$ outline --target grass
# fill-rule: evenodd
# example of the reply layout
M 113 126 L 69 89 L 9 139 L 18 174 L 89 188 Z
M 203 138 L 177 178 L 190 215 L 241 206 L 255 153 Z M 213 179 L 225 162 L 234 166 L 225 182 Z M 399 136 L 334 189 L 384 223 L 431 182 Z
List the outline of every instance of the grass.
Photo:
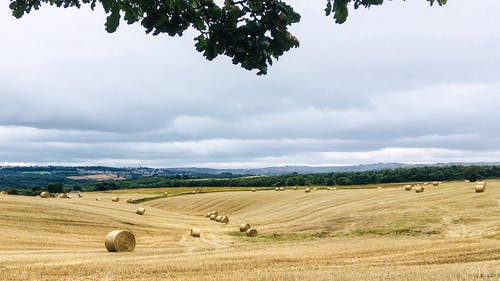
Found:
M 84 193 L 84 197 L 67 200 L 52 198 L 48 199 L 20 196 L 0 196 L 0 226 L 0 280 L 42 280 L 49 281 L 72 280 L 189 280 L 204 281 L 227 280 L 321 280 L 353 280 L 484 281 L 500 281 L 500 229 L 497 224 L 500 213 L 500 181 L 490 181 L 486 193 L 476 194 L 473 190 L 473 184 L 455 182 L 428 189 L 423 193 L 407 192 L 397 188 L 371 189 L 320 190 L 309 193 L 298 191 L 220 192 L 216 189 L 206 193 L 182 196 L 178 193 L 154 200 L 140 202 L 147 210 L 144 216 L 135 215 L 137 206 L 122 202 L 110 202 L 113 196 L 140 198 L 163 196 L 158 190 L 129 190 L 125 193 L 116 192 Z M 129 229 L 137 236 L 137 246 L 134 253 L 108 253 L 103 246 L 104 236 L 113 229 Z M 214 209 L 232 218 L 228 225 L 209 221 L 203 214 Z M 249 238 L 237 230 L 241 222 L 248 222 L 260 232 L 257 237 Z M 201 239 L 189 236 L 190 227 L 199 227 L 202 231 Z

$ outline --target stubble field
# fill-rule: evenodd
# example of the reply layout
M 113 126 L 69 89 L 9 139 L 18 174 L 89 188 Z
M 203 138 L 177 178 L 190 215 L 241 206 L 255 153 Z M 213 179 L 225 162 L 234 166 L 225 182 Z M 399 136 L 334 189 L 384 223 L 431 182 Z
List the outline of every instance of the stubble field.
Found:
M 124 202 L 129 198 L 135 199 L 162 193 L 162 189 L 139 190 L 113 193 L 85 193 L 83 198 L 61 199 L 47 199 L 16 196 L 0 196 L 0 280 L 270 280 L 494 280 L 500 280 L 500 181 L 489 181 L 486 193 L 475 193 L 471 183 L 457 182 L 445 183 L 438 187 L 429 186 L 420 194 L 391 185 L 380 189 L 361 189 L 315 190 L 308 194 L 301 190 L 271 191 L 240 191 L 205 193 L 168 197 L 136 205 Z M 104 236 L 113 229 L 129 229 L 135 234 L 137 241 L 136 251 L 130 253 L 108 253 L 104 246 Z M 248 222 L 260 232 L 258 237 L 249 239 L 238 232 L 239 223 Z M 218 210 L 220 214 L 229 216 L 230 222 L 224 225 L 210 220 L 204 216 L 210 210 Z M 189 235 L 191 226 L 202 230 L 200 239 Z M 146 207 L 146 213 L 142 217 L 134 213 L 138 206 Z M 120 202 L 111 202 L 112 196 L 120 196 Z

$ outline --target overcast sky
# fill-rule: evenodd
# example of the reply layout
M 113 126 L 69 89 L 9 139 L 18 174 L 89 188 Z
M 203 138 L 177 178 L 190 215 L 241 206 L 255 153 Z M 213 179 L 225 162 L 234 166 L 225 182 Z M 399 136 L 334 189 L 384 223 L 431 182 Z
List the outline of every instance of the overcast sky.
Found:
M 430 7 L 425 0 L 387 2 L 383 6 L 351 11 L 347 23 L 338 25 L 324 15 L 324 1 L 289 1 L 303 17 L 292 29 L 302 46 L 285 54 L 263 78 L 233 65 L 225 56 L 208 63 L 194 48 L 193 31 L 180 38 L 146 35 L 139 25 L 128 26 L 123 23 L 115 34 L 108 34 L 104 29 L 105 14 L 87 9 L 60 9 L 47 6 L 18 20 L 12 17 L 7 3 L 0 4 L 0 164 L 47 164 L 172 167 L 188 166 L 236 168 L 284 165 L 344 165 L 386 162 L 422 163 L 465 161 L 500 161 L 500 1 L 451 0 L 445 7 Z

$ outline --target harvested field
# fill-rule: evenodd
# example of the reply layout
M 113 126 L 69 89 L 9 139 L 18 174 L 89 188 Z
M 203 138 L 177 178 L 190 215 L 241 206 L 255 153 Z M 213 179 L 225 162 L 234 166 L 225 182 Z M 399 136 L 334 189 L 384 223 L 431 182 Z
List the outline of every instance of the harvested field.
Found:
M 71 200 L 45 199 L 32 197 L 8 196 L 0 198 L 0 226 L 0 267 L 2 280 L 252 280 L 500 280 L 500 181 L 488 181 L 488 189 L 483 193 L 475 193 L 475 183 L 454 182 L 441 184 L 417 195 L 399 188 L 367 189 L 339 189 L 334 192 L 320 189 L 311 193 L 262 191 L 258 192 L 221 192 L 169 197 L 142 203 L 147 209 L 147 216 L 136 216 L 137 205 L 124 202 L 111 203 L 111 198 L 121 193 L 85 193 L 83 198 L 76 197 Z M 130 230 L 136 237 L 135 252 L 109 253 L 104 246 L 104 236 L 114 229 Z M 231 218 L 228 224 L 215 223 L 206 217 L 206 213 L 215 209 Z M 257 237 L 249 238 L 239 230 L 240 223 L 250 222 L 259 232 Z M 152 189 L 145 192 L 128 190 L 126 196 L 134 199 L 153 195 Z M 199 228 L 203 233 L 200 238 L 190 237 L 191 227 Z

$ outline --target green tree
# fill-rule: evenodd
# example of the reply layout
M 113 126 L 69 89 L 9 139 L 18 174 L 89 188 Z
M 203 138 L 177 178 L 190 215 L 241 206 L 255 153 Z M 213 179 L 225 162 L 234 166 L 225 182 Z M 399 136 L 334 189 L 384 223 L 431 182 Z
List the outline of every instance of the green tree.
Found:
M 165 33 L 171 36 L 182 36 L 183 32 L 190 27 L 198 31 L 199 35 L 195 38 L 197 51 L 202 52 L 207 60 L 212 60 L 219 55 L 225 55 L 231 58 L 233 63 L 249 70 L 258 70 L 257 75 L 267 74 L 268 66 L 292 48 L 300 46 L 297 38 L 289 32 L 289 26 L 300 21 L 300 15 L 289 5 L 285 1 L 277 0 L 225 0 L 222 4 L 218 4 L 216 0 L 10 0 L 10 8 L 17 19 L 33 10 L 37 10 L 44 4 L 54 5 L 58 7 L 75 7 L 80 8 L 82 4 L 89 5 L 93 11 L 99 3 L 107 15 L 105 27 L 108 32 L 115 32 L 122 20 L 130 24 L 139 23 L 144 27 L 146 32 L 155 35 Z M 384 0 L 324 0 L 326 4 L 325 12 L 326 16 L 332 16 L 336 23 L 344 23 L 348 16 L 348 10 L 351 5 L 356 9 L 360 7 L 367 7 L 383 4 Z M 427 0 L 431 5 L 436 2 L 440 5 L 445 4 L 447 0 Z
M 58 183 L 49 183 L 47 186 L 47 188 L 48 192 L 53 193 L 61 193 L 63 192 L 64 184 L 60 182 L 56 182 Z
M 477 166 L 468 166 L 463 169 L 464 177 L 464 178 L 472 182 L 474 182 L 482 179 L 483 177 L 481 174 L 481 167 Z

